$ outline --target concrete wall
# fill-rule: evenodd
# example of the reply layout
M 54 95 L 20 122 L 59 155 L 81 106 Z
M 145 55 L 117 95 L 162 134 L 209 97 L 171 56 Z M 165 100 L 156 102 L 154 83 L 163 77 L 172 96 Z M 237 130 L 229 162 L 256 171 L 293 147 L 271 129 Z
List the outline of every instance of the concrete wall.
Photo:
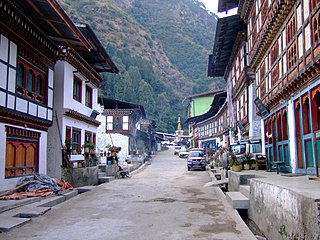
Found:
M 228 191 L 231 192 L 235 191 L 239 191 L 239 186 L 242 185 L 249 185 L 249 179 L 256 177 L 256 175 L 255 174 L 251 174 L 247 173 L 237 172 L 229 171 L 228 174 L 229 182 L 228 187 Z
M 250 181 L 251 188 L 250 201 L 250 207 L 248 213 L 249 218 L 255 222 L 266 236 L 269 239 L 293 239 L 297 240 L 320 239 L 320 204 L 313 199 L 307 197 L 293 191 L 263 182 L 258 179 L 254 179 Z
M 73 187 L 90 186 L 99 184 L 98 183 L 98 167 L 87 167 L 85 168 L 78 168 L 62 169 L 62 175 L 63 179 L 70 183 Z

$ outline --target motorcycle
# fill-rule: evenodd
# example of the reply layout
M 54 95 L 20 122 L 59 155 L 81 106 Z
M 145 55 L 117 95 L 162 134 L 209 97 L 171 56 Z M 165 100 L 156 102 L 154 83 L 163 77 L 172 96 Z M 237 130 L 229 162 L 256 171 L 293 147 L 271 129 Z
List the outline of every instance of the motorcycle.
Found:
M 121 178 L 130 177 L 129 169 L 127 161 L 121 163 L 119 160 L 118 167 L 118 174 Z

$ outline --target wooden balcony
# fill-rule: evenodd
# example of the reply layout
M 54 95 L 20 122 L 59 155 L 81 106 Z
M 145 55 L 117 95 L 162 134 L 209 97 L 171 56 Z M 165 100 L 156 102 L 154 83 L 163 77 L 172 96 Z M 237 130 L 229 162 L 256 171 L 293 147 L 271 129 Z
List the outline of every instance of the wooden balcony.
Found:
M 249 65 L 254 68 L 256 68 L 264 56 L 271 43 L 274 39 L 279 30 L 283 24 L 285 20 L 292 8 L 295 2 L 294 0 L 274 0 L 270 8 L 269 8 L 267 17 L 257 37 L 254 41 L 255 43 L 249 53 Z

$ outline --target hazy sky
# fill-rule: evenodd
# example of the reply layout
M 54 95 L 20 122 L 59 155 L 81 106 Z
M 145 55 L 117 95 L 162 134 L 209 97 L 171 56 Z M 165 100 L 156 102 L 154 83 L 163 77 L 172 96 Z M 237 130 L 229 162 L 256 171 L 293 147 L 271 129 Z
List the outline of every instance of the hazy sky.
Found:
M 228 16 L 224 13 L 217 13 L 218 5 L 218 0 L 198 0 L 202 2 L 203 2 L 207 9 L 212 12 L 216 13 L 220 18 L 223 17 Z M 228 15 L 231 15 L 236 14 L 236 9 L 233 10 L 229 11 L 228 10 Z

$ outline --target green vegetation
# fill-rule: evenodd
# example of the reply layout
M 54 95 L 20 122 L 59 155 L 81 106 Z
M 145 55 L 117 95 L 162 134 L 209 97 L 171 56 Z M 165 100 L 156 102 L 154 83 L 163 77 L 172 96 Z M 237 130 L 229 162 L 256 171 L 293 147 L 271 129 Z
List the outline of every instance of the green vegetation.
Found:
M 101 84 L 101 94 L 106 97 L 143 105 L 148 117 L 157 121 L 157 131 L 172 132 L 176 131 L 178 115 L 183 124 L 187 116 L 184 98 L 190 95 L 225 87 L 225 81 L 220 79 L 207 78 L 208 57 L 212 50 L 216 24 L 217 20 L 215 14 L 209 14 L 204 8 L 203 4 L 195 0 L 102 0 L 98 1 L 88 0 L 81 1 L 69 0 L 57 0 L 68 13 L 74 22 L 84 22 L 89 24 L 93 29 L 120 71 L 120 74 L 104 74 L 105 81 Z

